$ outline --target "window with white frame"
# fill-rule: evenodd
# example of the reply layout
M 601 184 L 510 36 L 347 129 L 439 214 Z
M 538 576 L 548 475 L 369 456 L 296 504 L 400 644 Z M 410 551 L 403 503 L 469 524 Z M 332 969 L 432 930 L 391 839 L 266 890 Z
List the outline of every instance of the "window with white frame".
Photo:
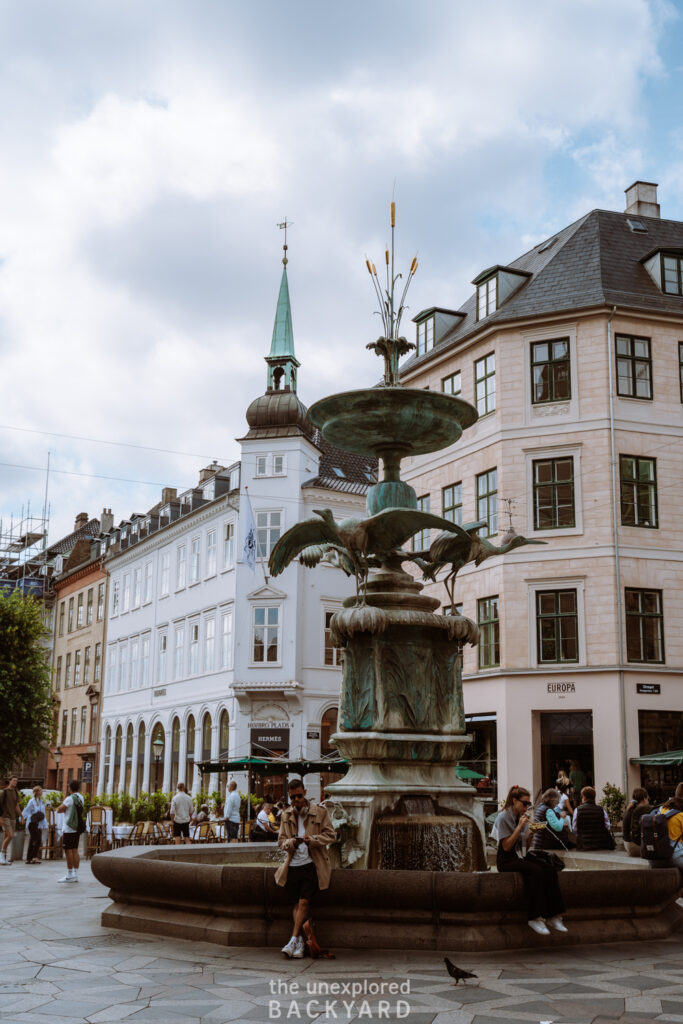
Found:
M 151 603 L 152 597 L 153 564 L 151 560 L 145 563 L 144 570 L 143 593 L 143 604 Z
M 206 572 L 206 577 L 213 577 L 216 573 L 216 530 L 214 529 L 207 532 Z
M 138 667 L 139 645 L 139 639 L 136 638 L 131 641 L 130 667 L 129 688 L 132 689 L 136 689 L 138 685 Z
M 167 633 L 165 630 L 158 633 L 158 654 L 157 677 L 157 681 L 161 683 L 165 682 L 167 677 Z
M 80 725 L 80 732 L 79 743 L 84 745 L 86 741 L 87 729 L 87 706 L 81 706 Z
M 84 593 L 79 593 L 77 600 L 77 618 L 76 622 L 77 628 L 81 628 L 84 623 Z
M 477 320 L 481 319 L 486 317 L 496 310 L 497 306 L 497 276 L 493 276 L 477 286 Z
M 160 558 L 159 596 L 162 597 L 169 595 L 170 583 L 170 552 L 167 550 L 161 553 Z
M 149 635 L 141 637 L 140 644 L 140 686 L 143 687 L 147 686 L 149 681 L 149 667 L 150 645 L 150 640 Z
M 268 468 L 268 456 L 257 456 L 255 462 L 255 476 L 266 476 Z
M 81 666 L 81 649 L 75 651 L 74 660 L 74 686 L 80 685 L 81 679 L 80 680 Z
M 117 676 L 117 655 L 118 651 L 116 643 L 109 645 L 107 653 L 107 688 L 108 692 L 113 693 L 115 689 Z
M 280 476 L 285 475 L 285 456 L 282 454 L 273 454 L 273 476 Z
M 84 686 L 89 686 L 90 680 L 91 647 L 87 646 L 84 651 L 83 670 L 83 682 Z
M 119 667 L 118 692 L 122 692 L 127 689 L 128 671 L 128 649 L 127 644 L 119 644 Z
M 96 683 L 100 682 L 101 676 L 102 642 L 95 644 L 95 653 L 93 671 L 93 682 Z
M 232 569 L 234 565 L 235 530 L 233 522 L 228 522 L 223 524 L 223 569 Z
M 416 325 L 416 354 L 419 356 L 433 348 L 434 342 L 434 336 L 435 320 L 434 316 L 430 316 Z
M 173 678 L 176 680 L 182 678 L 183 673 L 184 655 L 184 643 L 185 635 L 184 624 L 180 624 L 175 627 L 174 636 L 174 673 Z
M 215 649 L 215 618 L 213 616 L 204 618 L 204 672 L 208 673 L 214 671 Z
M 93 621 L 93 601 L 94 593 L 93 588 L 89 588 L 87 594 L 86 622 L 86 625 L 91 625 Z
M 324 664 L 327 666 L 337 666 L 341 664 L 342 651 L 333 645 L 331 633 L 331 620 L 337 609 L 325 609 L 324 617 Z
M 231 608 L 221 610 L 220 626 L 221 630 L 220 642 L 221 664 L 221 668 L 229 668 L 232 666 L 233 648 L 233 610 Z
M 193 621 L 189 623 L 189 675 L 197 675 L 199 671 L 199 621 Z
M 101 582 L 98 586 L 97 620 L 100 621 L 103 617 L 104 612 L 105 594 L 105 584 Z
M 137 609 L 140 605 L 141 599 L 141 583 L 142 571 L 141 567 L 138 567 L 133 570 L 132 577 L 132 607 Z
M 201 537 L 194 537 L 191 542 L 190 577 L 190 582 L 194 583 L 199 582 L 201 570 Z
M 186 546 L 183 544 L 177 548 L 176 557 L 176 590 L 181 589 L 185 587 L 186 579 Z
M 282 511 L 264 511 L 256 513 L 257 557 L 262 558 L 268 558 L 281 535 L 282 529 Z
M 124 573 L 122 580 L 122 612 L 128 612 L 130 607 L 130 573 Z
M 252 662 L 257 663 L 279 663 L 279 628 L 280 610 L 279 606 L 261 606 L 253 608 L 252 649 Z
M 71 653 L 67 653 L 65 660 L 65 681 L 64 683 L 65 689 L 71 686 L 71 671 L 72 657 Z

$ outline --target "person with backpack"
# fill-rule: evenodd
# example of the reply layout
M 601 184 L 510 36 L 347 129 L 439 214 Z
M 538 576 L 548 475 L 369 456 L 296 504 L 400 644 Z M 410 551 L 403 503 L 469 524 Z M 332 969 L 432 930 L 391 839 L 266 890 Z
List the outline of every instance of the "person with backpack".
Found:
M 44 832 L 48 827 L 46 816 L 46 807 L 42 799 L 42 787 L 38 785 L 33 788 L 33 796 L 29 801 L 24 810 L 24 815 L 30 838 L 26 858 L 26 864 L 41 864 L 40 851 Z
M 23 820 L 20 803 L 21 795 L 18 789 L 18 780 L 17 776 L 11 776 L 5 788 L 0 789 L 0 827 L 3 831 L 3 841 L 0 853 L 0 865 L 11 866 L 10 844 L 16 829 L 17 820 Z
M 677 785 L 674 797 L 664 803 L 659 809 L 641 817 L 641 857 L 648 859 L 653 868 L 678 866 L 683 882 L 683 781 Z
M 624 848 L 630 857 L 640 857 L 640 831 L 641 819 L 643 815 L 652 811 L 647 791 L 641 787 L 637 787 L 633 791 L 631 800 L 627 806 L 624 815 L 622 825 L 622 833 Z
M 84 803 L 80 791 L 80 782 L 74 778 L 69 784 L 70 794 L 57 809 L 57 813 L 66 813 L 62 842 L 67 862 L 67 874 L 58 880 L 61 883 L 78 883 L 78 871 L 80 860 L 78 850 L 78 844 L 80 836 L 85 830 Z
M 596 805 L 596 790 L 591 786 L 585 786 L 581 791 L 581 803 L 574 812 L 572 824 L 576 835 L 576 848 L 581 851 L 594 850 L 613 850 L 617 847 L 611 832 L 609 818 L 604 808 Z

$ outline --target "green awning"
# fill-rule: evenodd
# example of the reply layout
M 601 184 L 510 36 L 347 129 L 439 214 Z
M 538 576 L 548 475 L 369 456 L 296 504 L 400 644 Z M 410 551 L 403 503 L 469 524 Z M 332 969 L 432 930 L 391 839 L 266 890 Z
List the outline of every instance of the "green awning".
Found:
M 683 750 L 674 750 L 630 759 L 630 763 L 654 767 L 664 767 L 679 766 L 683 765 Z
M 480 780 L 486 777 L 474 770 L 464 766 L 456 766 L 456 774 L 459 779 L 464 780 Z

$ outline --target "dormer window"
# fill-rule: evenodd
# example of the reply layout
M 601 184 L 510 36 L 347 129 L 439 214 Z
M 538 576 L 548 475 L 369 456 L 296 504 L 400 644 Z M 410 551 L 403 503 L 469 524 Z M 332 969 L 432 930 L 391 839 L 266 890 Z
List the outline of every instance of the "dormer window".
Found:
M 496 310 L 497 306 L 497 276 L 493 276 L 477 286 L 477 320 L 483 319 Z
M 683 256 L 662 254 L 662 277 L 663 291 L 669 294 L 683 295 Z
M 334 474 L 338 477 L 344 480 L 346 476 L 344 472 L 341 468 L 337 467 L 332 467 Z
M 434 342 L 434 317 L 432 316 L 417 324 L 417 353 L 418 357 L 433 348 Z

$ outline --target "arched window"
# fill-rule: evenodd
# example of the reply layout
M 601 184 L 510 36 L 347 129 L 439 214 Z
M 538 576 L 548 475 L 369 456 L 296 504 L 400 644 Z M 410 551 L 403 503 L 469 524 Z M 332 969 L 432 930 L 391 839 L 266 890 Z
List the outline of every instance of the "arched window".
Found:
M 144 722 L 141 722 L 138 731 L 138 758 L 136 784 L 136 796 L 140 795 L 143 789 L 144 773 L 145 749 L 145 738 L 146 732 Z
M 118 792 L 121 769 L 122 743 L 122 727 L 119 725 L 116 730 L 114 752 L 114 771 L 112 788 L 113 792 Z
M 163 784 L 165 745 L 165 733 L 161 723 L 157 723 L 152 732 L 151 739 L 151 755 L 150 790 L 154 792 L 160 790 Z
M 103 794 L 105 793 L 109 778 L 109 770 L 111 762 L 111 752 L 112 738 L 111 727 L 107 726 L 105 734 L 105 744 L 104 767 L 103 777 L 100 781 L 100 789 Z
M 210 713 L 205 713 L 202 723 L 202 751 L 201 758 L 203 762 L 211 759 L 212 723 Z M 208 788 L 209 778 L 208 774 L 202 777 L 202 788 Z
M 171 776 L 170 785 L 173 792 L 177 789 L 177 785 L 179 780 L 179 764 L 180 742 L 180 723 L 179 718 L 175 717 L 172 724 L 171 762 Z
M 133 764 L 133 748 L 134 732 L 133 725 L 129 723 L 127 730 L 126 741 L 125 762 L 124 785 L 124 792 L 128 793 L 130 788 Z
M 219 759 L 223 760 L 227 760 L 229 751 L 229 717 L 227 711 L 222 710 L 219 721 Z M 218 788 L 221 793 L 223 800 L 225 797 L 228 776 L 226 771 L 218 774 Z
M 185 778 L 185 784 L 188 791 L 192 791 L 194 780 L 194 768 L 195 746 L 196 728 L 194 716 L 190 715 L 187 720 L 186 732 L 187 738 L 187 748 Z

